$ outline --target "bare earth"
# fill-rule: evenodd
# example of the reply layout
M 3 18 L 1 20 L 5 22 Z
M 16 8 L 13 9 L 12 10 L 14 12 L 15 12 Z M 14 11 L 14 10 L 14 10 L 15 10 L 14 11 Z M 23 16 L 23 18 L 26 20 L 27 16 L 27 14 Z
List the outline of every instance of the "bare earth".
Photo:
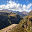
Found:
M 14 29 L 12 28 L 16 27 L 17 24 L 13 24 L 1 30 L 0 31 L 3 32 L 9 32 L 7 31 Z

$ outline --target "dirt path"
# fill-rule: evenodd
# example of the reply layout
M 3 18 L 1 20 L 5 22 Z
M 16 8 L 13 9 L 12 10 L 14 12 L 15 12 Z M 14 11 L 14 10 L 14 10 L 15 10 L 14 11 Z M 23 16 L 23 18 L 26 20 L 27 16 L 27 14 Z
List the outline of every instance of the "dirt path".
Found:
M 16 27 L 17 24 L 13 24 L 1 30 L 1 32 L 9 32 L 7 31 L 14 29 L 12 28 Z

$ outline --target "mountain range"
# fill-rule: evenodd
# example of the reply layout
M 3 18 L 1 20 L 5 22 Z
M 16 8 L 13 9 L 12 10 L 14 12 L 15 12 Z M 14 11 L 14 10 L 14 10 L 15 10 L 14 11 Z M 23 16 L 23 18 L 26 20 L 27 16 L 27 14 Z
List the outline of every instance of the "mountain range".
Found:
M 5 9 L 1 10 L 0 11 L 0 12 L 4 12 L 8 13 L 6 12 L 11 13 L 9 12 L 15 13 L 21 16 L 27 16 L 28 14 L 28 12 L 24 11 L 21 12 L 17 11 L 16 11 Z M 31 12 L 30 10 L 29 14 Z

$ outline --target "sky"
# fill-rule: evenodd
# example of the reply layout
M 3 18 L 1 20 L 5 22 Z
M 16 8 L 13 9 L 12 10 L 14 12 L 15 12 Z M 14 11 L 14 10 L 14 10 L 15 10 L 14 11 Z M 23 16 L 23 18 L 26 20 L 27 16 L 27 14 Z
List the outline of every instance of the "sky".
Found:
M 0 10 L 5 9 L 16 11 L 22 12 L 23 11 L 27 11 L 28 12 L 32 10 L 32 0 L 0 0 Z

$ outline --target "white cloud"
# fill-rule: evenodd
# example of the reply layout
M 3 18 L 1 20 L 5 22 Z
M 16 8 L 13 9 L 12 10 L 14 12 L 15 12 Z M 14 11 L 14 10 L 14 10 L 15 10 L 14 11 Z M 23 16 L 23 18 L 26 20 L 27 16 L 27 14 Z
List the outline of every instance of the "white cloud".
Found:
M 23 4 L 23 5 L 18 3 L 18 4 L 14 2 L 11 0 L 10 0 L 7 5 L 0 5 L 0 9 L 7 9 L 15 11 L 20 11 L 20 12 L 24 11 L 28 11 L 28 12 L 32 9 L 28 9 L 32 6 L 32 3 L 31 3 L 27 5 Z
M 32 5 L 32 3 L 31 3 L 27 5 L 27 9 L 29 9 Z
M 29 11 L 28 12 L 32 10 L 30 9 L 32 5 L 32 3 L 31 3 L 27 5 L 24 4 L 22 8 L 24 12 L 25 11 Z

